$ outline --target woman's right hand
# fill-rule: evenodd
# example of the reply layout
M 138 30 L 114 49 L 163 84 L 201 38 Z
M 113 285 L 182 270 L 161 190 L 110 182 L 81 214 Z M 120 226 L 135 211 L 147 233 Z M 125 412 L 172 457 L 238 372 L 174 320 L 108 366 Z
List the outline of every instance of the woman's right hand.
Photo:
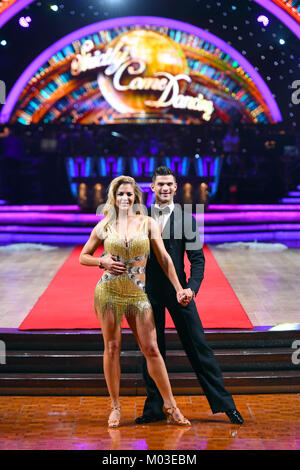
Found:
M 187 306 L 191 300 L 192 296 L 191 298 L 188 294 L 189 289 L 183 289 L 179 291 L 177 291 L 176 295 L 178 303 L 179 303 L 184 306 Z
M 117 258 L 112 255 L 108 254 L 100 258 L 100 261 L 105 270 L 112 274 L 117 275 L 123 274 L 126 270 L 127 269 L 125 264 L 117 260 Z

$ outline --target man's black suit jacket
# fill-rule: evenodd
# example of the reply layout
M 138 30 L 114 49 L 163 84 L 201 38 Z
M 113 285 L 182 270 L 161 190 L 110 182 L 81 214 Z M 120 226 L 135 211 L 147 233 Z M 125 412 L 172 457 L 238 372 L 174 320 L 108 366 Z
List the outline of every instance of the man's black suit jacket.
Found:
M 178 278 L 183 288 L 191 288 L 197 294 L 204 276 L 204 272 L 205 260 L 198 230 L 198 227 L 195 219 L 190 213 L 183 211 L 179 205 L 175 203 L 175 207 L 170 216 L 162 232 L 162 236 L 166 250 L 170 255 L 173 261 Z M 146 292 L 154 296 L 161 295 L 164 297 L 164 292 L 175 293 L 175 289 L 165 274 L 158 261 L 151 247 L 150 255 L 146 268 Z M 184 259 L 185 251 L 191 265 L 190 274 L 190 278 L 187 280 L 184 268 Z M 153 213 L 153 207 L 147 212 L 150 217 Z

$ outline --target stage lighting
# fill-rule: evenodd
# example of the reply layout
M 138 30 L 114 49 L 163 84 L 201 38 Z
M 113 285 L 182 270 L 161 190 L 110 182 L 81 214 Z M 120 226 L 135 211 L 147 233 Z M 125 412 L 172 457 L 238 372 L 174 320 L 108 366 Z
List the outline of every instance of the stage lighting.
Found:
M 268 26 L 269 22 L 269 19 L 264 15 L 260 15 L 257 19 L 258 22 L 263 23 L 263 24 L 265 27 Z
M 50 8 L 51 10 L 57 12 L 58 11 L 58 7 L 55 3 L 54 5 L 51 5 Z
M 284 39 L 280 39 L 279 42 L 282 46 L 283 45 L 285 44 L 285 40 Z
M 7 41 L 5 40 L 1 40 L 0 44 L 3 46 L 6 46 L 7 45 Z
M 23 15 L 19 20 L 20 27 L 21 26 L 25 28 L 28 28 L 31 22 L 32 21 L 30 16 L 24 17 Z

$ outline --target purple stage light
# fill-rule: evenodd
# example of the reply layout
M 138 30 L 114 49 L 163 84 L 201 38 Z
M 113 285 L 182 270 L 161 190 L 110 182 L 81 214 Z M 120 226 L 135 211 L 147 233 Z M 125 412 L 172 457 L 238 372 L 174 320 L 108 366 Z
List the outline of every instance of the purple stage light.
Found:
M 115 18 L 88 25 L 65 36 L 53 44 L 41 53 L 24 71 L 15 83 L 7 97 L 6 102 L 2 108 L 0 116 L 0 122 L 4 123 L 9 121 L 11 114 L 18 99 L 24 88 L 36 72 L 40 68 L 56 53 L 73 42 L 104 29 L 111 29 L 117 27 L 125 27 L 133 25 L 166 26 L 170 28 L 175 28 L 187 33 L 194 35 L 208 41 L 221 50 L 224 51 L 237 61 L 254 82 L 262 95 L 269 109 L 273 120 L 276 122 L 282 121 L 282 117 L 278 105 L 269 88 L 261 76 L 249 62 L 245 57 L 223 40 L 209 32 L 190 24 L 168 18 L 150 17 L 131 17 Z
M 300 211 L 279 212 L 277 211 L 268 212 L 264 211 L 254 211 L 252 212 L 226 213 L 204 213 L 204 219 L 205 223 L 215 223 L 215 222 L 227 224 L 232 223 L 236 223 L 240 222 L 242 223 L 277 222 L 300 222 Z M 196 214 L 195 217 L 197 221 L 197 219 L 202 220 L 202 214 Z
M 0 234 L 0 243 L 47 243 L 52 244 L 50 243 L 57 244 L 85 244 L 88 239 L 88 235 L 66 235 L 52 234 L 54 235 L 48 234 Z
M 250 233 L 228 234 L 214 234 L 204 235 L 204 243 L 218 243 L 233 242 L 237 242 L 272 241 L 277 241 L 300 240 L 300 232 L 254 232 Z
M 274 241 L 283 241 L 300 240 L 300 232 L 296 231 L 283 231 L 281 232 L 263 232 L 220 234 L 205 234 L 204 237 L 204 243 L 215 243 L 235 242 Z M 83 235 L 67 234 L 36 234 L 0 233 L 0 243 L 32 243 L 67 244 L 85 244 L 88 239 L 89 234 Z M 203 237 L 201 234 L 201 240 Z
M 81 210 L 79 205 L 74 205 L 5 205 L 6 200 L 2 202 L 4 202 L 4 204 L 0 206 L 0 212 L 30 212 L 34 211 L 41 212 L 54 212 L 52 211 L 61 212 L 69 212 L 77 211 Z
M 33 233 L 31 232 L 38 233 L 49 233 L 60 234 L 71 234 L 75 235 L 80 234 L 90 234 L 93 227 L 79 227 L 51 226 L 53 227 L 44 226 L 20 225 L 5 225 L 0 227 L 0 233 Z
M 290 204 L 243 204 L 239 205 L 229 204 L 208 204 L 208 210 L 217 211 L 262 211 L 264 210 L 269 211 L 274 211 L 274 210 L 278 211 L 282 210 L 283 211 L 300 211 L 300 205 Z
M 300 198 L 296 198 L 288 197 L 287 198 L 283 198 L 281 199 L 282 203 L 300 203 Z
M 233 223 L 257 223 L 261 222 L 265 223 L 278 222 L 300 222 L 300 211 L 286 211 L 288 212 L 278 211 L 267 212 L 265 211 L 251 211 L 253 212 L 207 213 L 204 214 L 204 221 L 209 224 L 216 223 L 222 223 L 226 224 Z M 57 223 L 61 224 L 70 223 L 86 223 L 97 224 L 103 216 L 95 214 L 85 214 L 47 213 L 38 212 L 16 213 L 5 212 L 0 214 L 0 223 L 4 224 L 8 223 L 13 224 L 18 224 L 22 223 L 29 224 Z M 196 219 L 203 220 L 203 214 L 194 214 Z
M 236 225 L 204 226 L 204 233 L 227 232 L 241 232 L 264 231 L 275 232 L 273 231 L 291 230 L 300 231 L 300 224 L 275 224 L 269 223 L 271 224 L 266 224 L 244 225 Z
M 19 224 L 23 223 L 28 224 L 34 223 L 35 224 L 39 224 L 58 223 L 58 224 L 73 223 L 71 224 L 77 223 L 96 224 L 100 221 L 103 216 L 94 214 L 73 214 L 57 213 L 55 214 L 38 212 L 18 213 L 5 213 L 0 213 L 0 223 L 3 224 L 9 223 L 13 224 L 17 223 Z

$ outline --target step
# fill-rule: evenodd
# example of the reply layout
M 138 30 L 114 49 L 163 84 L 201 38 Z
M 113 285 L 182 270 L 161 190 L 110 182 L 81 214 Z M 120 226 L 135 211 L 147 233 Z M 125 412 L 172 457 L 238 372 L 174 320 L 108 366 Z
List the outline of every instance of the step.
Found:
M 207 244 L 221 243 L 242 242 L 258 242 L 262 243 L 266 242 L 281 243 L 292 241 L 294 242 L 300 240 L 300 232 L 296 230 L 294 231 L 273 231 L 259 232 L 231 233 L 227 233 L 205 234 L 204 237 L 203 242 Z
M 30 349 L 65 350 L 76 349 L 83 350 L 103 350 L 103 337 L 101 329 L 85 330 L 39 330 L 23 331 L 16 329 L 1 328 L 0 331 L 0 337 L 7 345 L 7 349 L 24 349 L 30 345 Z M 287 324 L 284 330 L 275 330 L 270 326 L 256 327 L 249 329 L 205 329 L 205 336 L 211 347 L 218 347 L 222 348 L 229 347 L 290 347 L 292 341 L 300 338 L 300 325 L 292 325 L 289 330 Z M 138 349 L 134 336 L 130 329 L 122 329 L 122 350 L 127 349 Z M 165 329 L 165 336 L 168 349 L 177 349 L 181 344 L 176 329 Z
M 45 234 L 68 235 L 84 235 L 85 240 L 90 234 L 93 227 L 69 227 L 41 226 L 19 225 L 0 225 L 0 234 L 10 234 L 14 236 L 22 233 L 22 237 L 25 236 L 40 234 Z M 267 222 L 262 224 L 249 224 L 227 225 L 209 225 L 205 226 L 204 231 L 205 235 L 212 233 L 240 233 L 244 232 L 248 233 L 253 232 L 263 232 L 290 231 L 288 230 L 296 231 L 300 231 L 300 223 L 269 223 Z M 203 230 L 199 229 L 200 233 L 203 233 Z
M 70 226 L 75 227 L 93 227 L 102 219 L 101 215 L 80 213 L 56 213 L 30 212 L 26 213 L 20 212 L 0 212 L 0 225 L 19 225 L 35 226 L 39 227 L 43 226 L 62 227 Z M 284 222 L 300 222 L 300 214 L 299 205 L 296 205 L 289 210 L 245 210 L 241 209 L 236 211 L 232 210 L 226 211 L 219 210 L 218 212 L 214 211 L 205 212 L 204 217 L 204 221 L 205 225 L 224 224 L 234 224 Z M 198 222 L 203 224 L 203 214 L 193 214 Z
M 0 201 L 0 213 L 3 212 L 35 212 L 33 211 L 40 212 L 77 212 L 81 211 L 80 206 L 76 205 L 42 205 L 44 204 L 37 205 L 31 204 L 33 205 L 12 205 L 14 204 L 8 205 L 4 203 L 7 201 Z
M 285 204 L 289 204 L 293 203 L 298 204 L 300 203 L 300 198 L 298 197 L 285 197 L 280 200 L 280 202 L 281 202 Z
M 2 328 L 0 331 L 0 338 L 5 344 L 8 351 L 26 350 L 67 351 L 103 351 L 103 336 L 101 330 L 39 330 L 23 331 L 16 329 Z M 251 329 L 205 329 L 205 336 L 208 343 L 213 349 L 223 349 L 227 348 L 231 349 L 266 348 L 290 348 L 293 341 L 300 340 L 300 325 L 294 325 L 290 326 L 286 325 L 284 330 L 273 330 L 271 326 L 255 327 Z M 131 350 L 139 350 L 133 334 L 130 329 L 122 329 L 122 351 Z M 176 329 L 166 329 L 165 334 L 166 344 L 168 350 L 174 350 L 182 348 Z
M 19 374 L 2 374 L 0 377 L 0 395 L 62 395 L 66 396 L 79 395 L 89 395 L 108 396 L 104 375 L 99 373 L 95 374 L 35 374 L 21 373 Z M 273 371 L 225 372 L 223 375 L 224 383 L 229 392 L 237 394 L 264 393 L 296 393 L 300 392 L 300 371 L 281 370 L 279 371 Z M 203 393 L 195 374 L 184 373 L 180 374 L 169 373 L 169 376 L 174 395 L 199 395 Z M 143 380 L 141 374 L 121 374 L 120 387 L 120 395 L 124 396 L 133 395 L 145 395 L 145 389 Z
M 285 204 L 281 203 L 273 204 L 225 204 L 219 203 L 221 204 L 208 204 L 206 211 L 207 213 L 216 212 L 239 212 L 256 211 L 254 212 L 263 211 L 267 212 L 272 211 L 291 211 L 300 210 L 300 205 L 298 206 L 294 204 Z
M 269 231 L 267 232 L 288 231 L 300 231 L 300 223 L 291 223 L 287 224 L 283 223 L 281 224 L 265 223 L 263 224 L 251 224 L 229 225 L 228 226 L 222 225 L 206 226 L 204 229 L 204 234 L 219 233 L 243 233 L 258 232 L 262 232 Z M 1 226 L 0 231 L 1 233 Z
M 6 358 L 6 364 L 1 365 L 1 374 L 10 373 L 20 373 L 24 372 L 31 373 L 103 373 L 103 352 L 97 351 L 7 351 Z M 260 348 L 258 349 L 218 349 L 214 350 L 217 361 L 223 371 L 235 371 L 266 370 L 270 369 L 275 370 L 279 370 L 283 369 L 288 370 L 293 369 L 300 370 L 300 367 L 292 363 L 292 355 L 294 351 L 292 348 Z M 166 362 L 168 371 L 173 372 L 194 372 L 184 350 L 172 350 L 167 352 Z M 120 358 L 121 369 L 125 373 L 132 373 L 142 371 L 142 354 L 138 351 L 122 351 Z

